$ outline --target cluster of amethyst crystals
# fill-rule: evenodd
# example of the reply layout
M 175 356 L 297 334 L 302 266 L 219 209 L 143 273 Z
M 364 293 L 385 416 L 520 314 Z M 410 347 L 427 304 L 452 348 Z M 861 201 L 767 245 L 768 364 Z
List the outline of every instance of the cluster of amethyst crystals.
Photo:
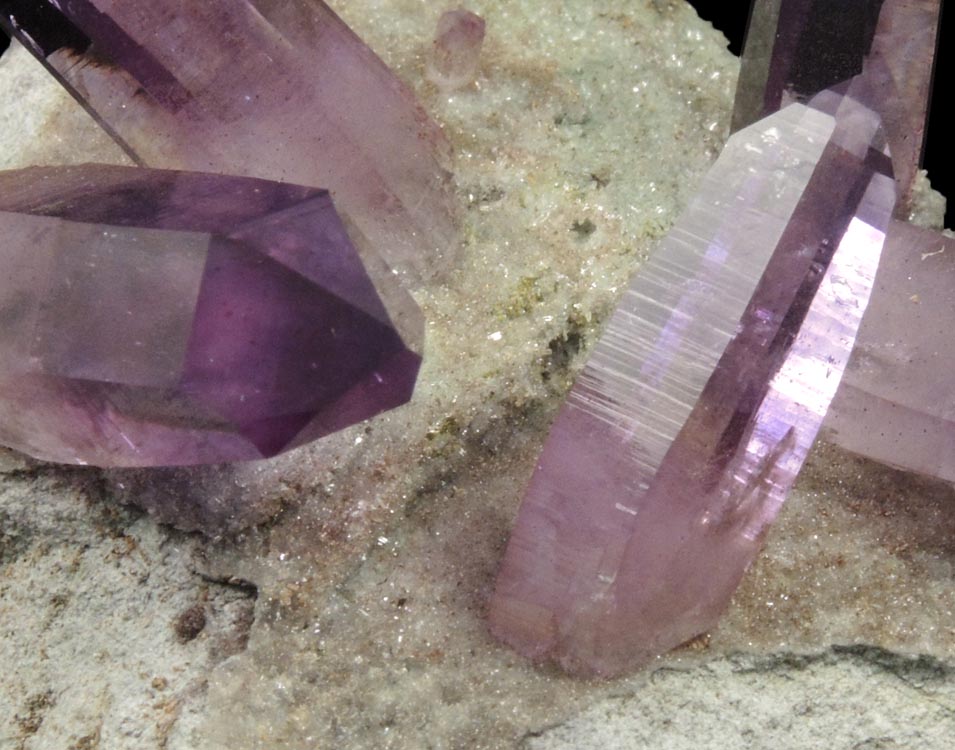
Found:
M 262 458 L 298 446 L 408 401 L 420 367 L 424 320 L 407 290 L 449 267 L 456 244 L 447 159 L 448 143 L 405 86 L 321 0 L 156 0 L 118 3 L 107 0 L 0 0 L 0 23 L 37 57 L 142 168 L 89 166 L 0 172 L 0 255 L 6 273 L 0 283 L 0 443 L 45 460 L 106 466 L 184 465 Z
M 939 7 L 938 0 L 757 0 L 746 48 L 735 122 L 739 127 L 679 221 L 630 284 L 555 421 L 520 508 L 490 603 L 490 626 L 496 636 L 536 660 L 553 660 L 574 674 L 611 676 L 634 668 L 712 628 L 724 610 L 794 482 L 847 369 L 854 373 L 856 409 L 876 385 L 872 368 L 850 359 L 884 249 L 940 257 L 938 238 L 916 248 L 899 246 L 919 236 L 892 219 L 915 176 Z M 896 344 L 900 329 L 876 325 L 866 350 L 877 353 Z M 859 432 L 874 425 L 871 419 L 837 434 L 858 440 L 865 453 L 874 443 Z M 909 410 L 903 427 L 925 424 L 924 413 Z M 923 386 L 912 400 L 945 390 Z M 914 265 L 893 258 L 891 274 Z M 890 147 L 905 136 L 915 141 L 894 152 Z M 827 69 L 826 60 L 840 60 L 838 69 Z

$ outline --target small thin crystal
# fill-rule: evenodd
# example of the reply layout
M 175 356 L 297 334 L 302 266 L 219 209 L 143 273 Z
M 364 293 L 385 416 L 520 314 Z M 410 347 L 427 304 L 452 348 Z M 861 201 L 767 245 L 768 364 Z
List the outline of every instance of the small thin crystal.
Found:
M 472 83 L 476 77 L 480 62 L 480 55 L 485 33 L 485 20 L 478 15 L 464 9 L 446 11 L 439 19 L 432 51 L 427 68 L 427 77 L 443 91 L 449 92 L 462 88 Z

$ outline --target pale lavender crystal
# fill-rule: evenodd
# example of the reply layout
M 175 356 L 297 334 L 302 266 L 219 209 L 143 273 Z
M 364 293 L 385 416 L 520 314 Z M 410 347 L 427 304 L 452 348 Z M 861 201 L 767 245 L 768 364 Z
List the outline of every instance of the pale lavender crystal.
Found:
M 466 86 L 474 81 L 480 64 L 480 55 L 485 33 L 485 20 L 478 15 L 464 9 L 446 11 L 439 19 L 432 51 L 427 66 L 427 77 L 444 91 L 452 91 Z
M 794 101 L 805 101 L 822 91 L 864 71 L 869 81 L 871 94 L 868 102 L 882 117 L 901 197 L 897 214 L 908 215 L 911 188 L 921 159 L 941 4 L 939 0 L 755 0 L 747 36 L 733 116 L 733 130 L 744 127 Z
M 410 397 L 419 367 L 422 320 L 415 304 L 377 258 L 358 256 L 325 190 L 252 179 L 167 171 L 90 165 L 71 168 L 38 168 L 0 173 L 0 264 L 0 443 L 46 460 L 107 466 L 137 466 L 221 462 L 270 456 L 404 403 Z
M 817 102 L 826 112 L 796 104 L 738 133 L 730 141 L 687 211 L 631 284 L 553 426 L 517 518 L 490 605 L 490 623 L 494 634 L 534 659 L 554 659 L 573 673 L 611 675 L 630 669 L 712 627 L 757 552 L 816 435 L 847 362 L 872 283 L 896 194 L 877 114 L 849 97 L 833 93 Z
M 872 102 L 881 116 L 893 162 L 893 166 L 900 193 L 898 216 L 907 218 L 911 203 L 911 189 L 922 161 L 925 129 L 931 92 L 942 0 L 884 0 L 875 38 L 865 68 L 867 75 L 878 83 L 878 101 Z
M 955 317 L 955 238 L 900 222 L 891 223 L 871 302 L 864 318 L 850 363 L 826 421 L 827 437 L 847 449 L 890 465 L 955 482 L 955 349 L 950 344 Z
M 955 363 L 943 341 L 955 319 L 955 309 L 949 301 L 955 280 L 951 272 L 952 240 L 938 233 L 893 222 L 869 310 L 859 333 L 856 351 L 827 419 L 827 438 L 851 451 L 905 469 L 955 482 L 955 432 L 952 421 L 955 410 L 955 387 L 952 380 Z M 940 0 L 849 0 L 836 4 L 815 0 L 760 0 L 755 4 L 744 56 L 733 125 L 744 124 L 793 99 L 804 98 L 848 70 L 864 70 L 869 82 L 868 102 L 882 115 L 901 197 L 896 215 L 908 215 L 910 194 L 920 162 L 940 11 Z M 855 19 L 852 23 L 834 23 L 835 17 Z M 878 23 L 870 21 L 878 12 Z
M 441 271 L 453 262 L 457 247 L 449 175 L 444 168 L 450 149 L 439 127 L 428 117 L 405 86 L 321 0 L 122 0 L 0 0 L 0 19 L 54 74 L 141 165 L 233 174 L 328 188 L 341 212 L 358 230 L 353 237 L 370 243 L 392 267 L 414 279 Z

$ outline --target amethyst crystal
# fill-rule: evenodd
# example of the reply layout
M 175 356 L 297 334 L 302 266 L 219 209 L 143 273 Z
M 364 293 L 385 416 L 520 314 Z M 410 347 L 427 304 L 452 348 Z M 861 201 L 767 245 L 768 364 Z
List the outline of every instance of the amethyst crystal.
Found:
M 952 457 L 955 392 L 950 375 L 955 364 L 940 341 L 955 320 L 948 290 L 953 287 L 952 240 L 939 233 L 893 222 L 871 300 L 848 371 L 827 418 L 827 437 L 848 450 L 895 466 L 951 481 L 955 480 L 955 464 Z M 748 33 L 733 124 L 746 123 L 793 99 L 801 99 L 832 78 L 835 70 L 864 70 L 869 83 L 867 102 L 882 115 L 900 195 L 896 216 L 907 216 L 911 191 L 920 162 L 941 0 L 848 0 L 837 5 L 813 0 L 767 0 L 756 4 Z M 876 24 L 870 19 L 881 8 Z M 840 26 L 847 17 L 855 20 Z
M 439 19 L 432 51 L 427 68 L 427 77 L 443 91 L 453 91 L 466 86 L 474 81 L 479 67 L 481 50 L 485 34 L 485 22 L 483 18 L 467 10 L 460 9 L 445 12 Z
M 754 122 L 793 101 L 805 101 L 819 92 L 864 71 L 873 94 L 867 103 L 881 114 L 901 195 L 897 215 L 907 216 L 911 188 L 921 157 L 941 5 L 939 0 L 761 0 L 755 3 L 747 36 L 733 116 L 734 131 Z
M 353 32 L 320 0 L 151 0 L 147 2 L 112 2 L 105 0 L 0 0 L 0 21 L 51 70 L 138 163 L 154 167 L 215 172 L 328 187 L 342 215 L 356 228 L 352 239 L 370 243 L 394 269 L 417 276 L 432 275 L 450 264 L 457 247 L 448 174 L 443 167 L 450 149 L 438 126 L 424 113 L 410 92 Z
M 267 457 L 402 404 L 410 398 L 420 361 L 422 321 L 415 304 L 374 256 L 359 258 L 326 191 L 247 178 L 105 166 L 36 168 L 0 174 L 0 222 L 5 239 L 0 251 L 4 272 L 0 292 L 0 442 L 45 460 L 111 466 L 192 464 Z
M 713 626 L 760 546 L 817 433 L 850 354 L 895 202 L 895 187 L 877 113 L 855 100 L 864 80 L 814 99 L 815 109 L 796 104 L 734 135 L 689 208 L 630 286 L 555 422 L 520 510 L 491 602 L 490 623 L 495 634 L 530 657 L 555 659 L 569 671 L 608 676 L 639 665 Z

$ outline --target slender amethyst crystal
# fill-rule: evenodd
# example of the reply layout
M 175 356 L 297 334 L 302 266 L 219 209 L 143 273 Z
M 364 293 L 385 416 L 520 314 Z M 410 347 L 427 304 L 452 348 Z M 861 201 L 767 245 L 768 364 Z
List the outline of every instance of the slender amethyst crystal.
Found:
M 634 667 L 712 627 L 755 556 L 816 435 L 847 362 L 875 274 L 887 226 L 895 204 L 895 187 L 877 114 L 856 100 L 866 92 L 864 80 L 817 97 L 812 108 L 795 104 L 734 135 L 686 212 L 631 284 L 553 426 L 509 542 L 490 607 L 491 628 L 497 636 L 531 657 L 553 659 L 574 673 L 612 675 Z
M 446 139 L 403 84 L 321 0 L 123 0 L 0 0 L 0 22 L 35 54 L 113 136 L 140 165 L 230 174 L 328 187 L 340 211 L 357 230 L 352 239 L 370 243 L 395 270 L 417 277 L 434 275 L 452 262 L 457 248 L 449 176 L 443 166 L 450 152 Z
M 897 215 L 908 214 L 910 192 L 921 157 L 941 6 L 940 0 L 757 0 L 750 19 L 733 116 L 734 131 L 754 122 L 793 101 L 805 101 L 821 91 L 865 71 L 873 94 L 868 104 L 880 112 L 901 195 Z
M 0 287 L 0 442 L 45 460 L 111 466 L 190 464 L 260 458 L 297 446 L 408 401 L 416 378 L 423 325 L 416 305 L 377 258 L 358 256 L 325 190 L 253 179 L 144 169 L 89 165 L 75 168 L 37 168 L 0 173 L 0 222 L 5 240 L 0 249 L 4 273 Z

